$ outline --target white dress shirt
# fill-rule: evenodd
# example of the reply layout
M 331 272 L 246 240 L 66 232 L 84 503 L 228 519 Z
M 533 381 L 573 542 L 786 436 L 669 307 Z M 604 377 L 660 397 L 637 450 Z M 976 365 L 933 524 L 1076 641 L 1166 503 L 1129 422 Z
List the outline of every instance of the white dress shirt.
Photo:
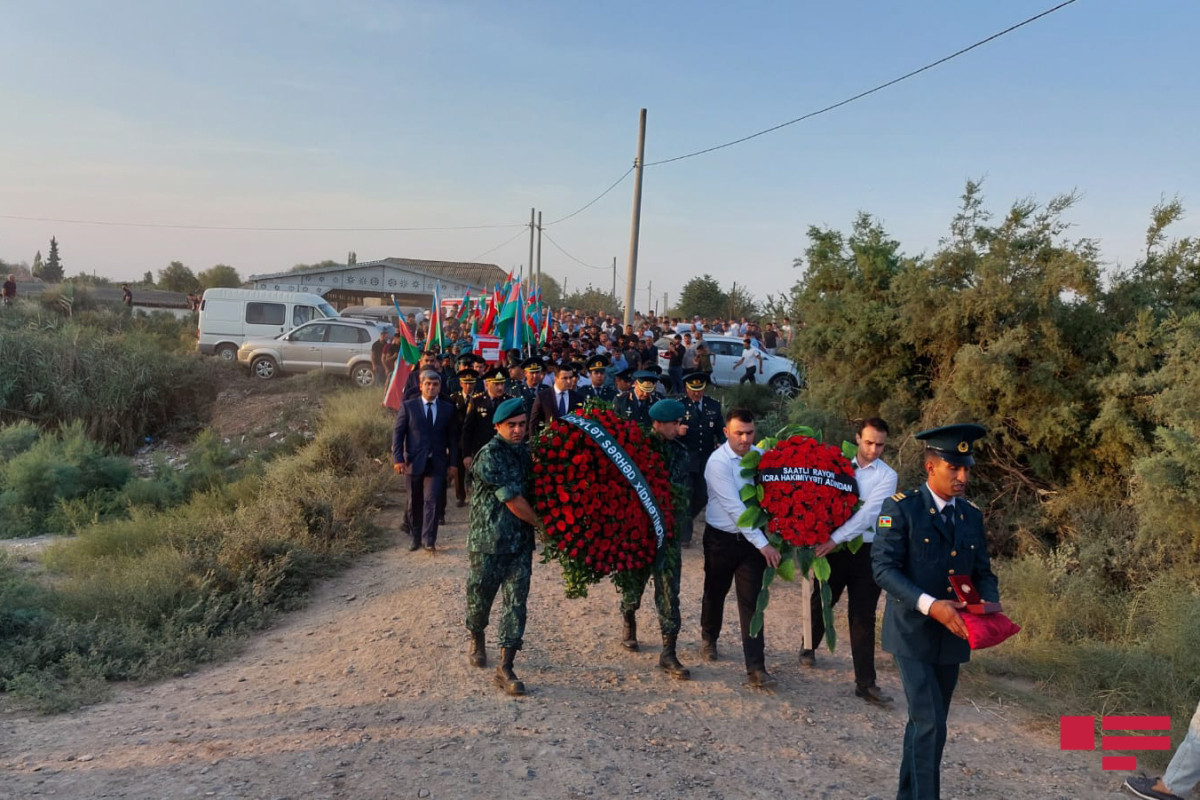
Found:
M 707 462 L 705 472 L 708 494 L 708 501 L 705 511 L 705 522 L 713 527 L 729 533 L 740 532 L 758 550 L 770 544 L 766 535 L 758 529 L 738 526 L 737 520 L 746 509 L 746 505 L 740 498 L 739 492 L 742 487 L 751 483 L 753 479 L 742 476 L 740 462 L 742 457 L 735 454 L 727 441 L 712 453 Z M 763 452 L 755 447 L 758 452 Z
M 917 604 L 917 608 L 923 615 L 929 615 L 929 609 L 936 600 L 933 596 L 923 592 L 918 599 Z M 938 513 L 939 515 L 948 504 L 951 508 L 951 514 L 953 514 L 954 500 L 952 499 L 948 501 L 943 499 L 935 492 L 930 487 L 930 494 L 935 504 Z
M 875 535 L 875 526 L 884 500 L 896 493 L 898 482 L 897 473 L 879 458 L 864 466 L 858 467 L 856 458 L 854 462 L 857 468 L 855 474 L 862 505 L 846 522 L 834 531 L 831 537 L 832 541 L 839 544 L 850 541 L 862 534 L 864 543 L 872 542 Z

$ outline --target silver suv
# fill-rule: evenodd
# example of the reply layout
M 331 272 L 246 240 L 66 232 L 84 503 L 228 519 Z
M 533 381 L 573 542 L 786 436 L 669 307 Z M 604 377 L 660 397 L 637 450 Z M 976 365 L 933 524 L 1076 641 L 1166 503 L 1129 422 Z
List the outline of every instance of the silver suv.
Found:
M 249 367 L 252 374 L 261 379 L 268 380 L 284 373 L 322 371 L 349 377 L 358 386 L 369 386 L 375 382 L 375 374 L 371 362 L 371 349 L 373 343 L 385 328 L 372 322 L 340 318 L 310 321 L 274 338 L 251 338 L 244 341 L 237 352 L 238 363 Z
M 710 378 L 714 386 L 727 386 L 737 384 L 745 371 L 745 364 L 733 369 L 743 352 L 743 338 L 723 335 L 704 333 L 704 340 L 712 357 L 713 371 Z M 756 376 L 757 382 L 767 384 L 778 394 L 789 397 L 794 396 L 803 384 L 799 370 L 793 361 L 781 355 L 769 355 L 760 349 L 763 354 L 762 372 Z M 659 352 L 659 364 L 665 373 L 668 367 L 667 350 L 674 336 L 670 334 L 657 340 L 655 345 Z

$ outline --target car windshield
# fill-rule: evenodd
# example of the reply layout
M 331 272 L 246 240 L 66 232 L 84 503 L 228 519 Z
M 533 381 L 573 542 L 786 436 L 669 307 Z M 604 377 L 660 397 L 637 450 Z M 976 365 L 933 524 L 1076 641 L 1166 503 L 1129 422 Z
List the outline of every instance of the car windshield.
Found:
M 340 316 L 339 312 L 330 305 L 328 303 L 322 302 L 317 307 L 324 317 L 329 318 L 334 318 Z

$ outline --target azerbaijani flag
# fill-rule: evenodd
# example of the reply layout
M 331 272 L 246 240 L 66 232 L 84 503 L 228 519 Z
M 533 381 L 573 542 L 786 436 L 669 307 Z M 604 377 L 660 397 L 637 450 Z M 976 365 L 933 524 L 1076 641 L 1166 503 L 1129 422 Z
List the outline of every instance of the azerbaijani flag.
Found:
M 440 351 L 444 349 L 443 333 L 441 319 L 440 285 L 440 281 L 435 284 L 435 289 L 433 300 L 431 329 L 427 338 L 428 342 L 433 345 Z
M 471 312 L 471 306 L 470 289 L 468 289 L 460 305 L 460 312 L 457 321 L 460 324 L 465 323 Z
M 401 334 L 400 350 L 391 376 L 385 391 L 383 406 L 397 412 L 402 404 L 404 386 L 412 369 L 420 361 L 420 350 L 417 346 L 413 336 L 393 295 L 393 301 L 397 314 L 397 332 Z

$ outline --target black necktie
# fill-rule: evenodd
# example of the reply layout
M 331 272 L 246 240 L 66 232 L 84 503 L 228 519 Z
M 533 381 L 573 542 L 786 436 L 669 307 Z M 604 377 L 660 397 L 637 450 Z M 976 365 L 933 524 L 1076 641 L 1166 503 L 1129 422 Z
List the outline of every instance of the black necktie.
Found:
M 433 402 L 427 402 L 427 420 L 431 429 L 434 424 Z
M 943 508 L 942 519 L 950 533 L 954 532 L 954 504 L 948 504 Z

